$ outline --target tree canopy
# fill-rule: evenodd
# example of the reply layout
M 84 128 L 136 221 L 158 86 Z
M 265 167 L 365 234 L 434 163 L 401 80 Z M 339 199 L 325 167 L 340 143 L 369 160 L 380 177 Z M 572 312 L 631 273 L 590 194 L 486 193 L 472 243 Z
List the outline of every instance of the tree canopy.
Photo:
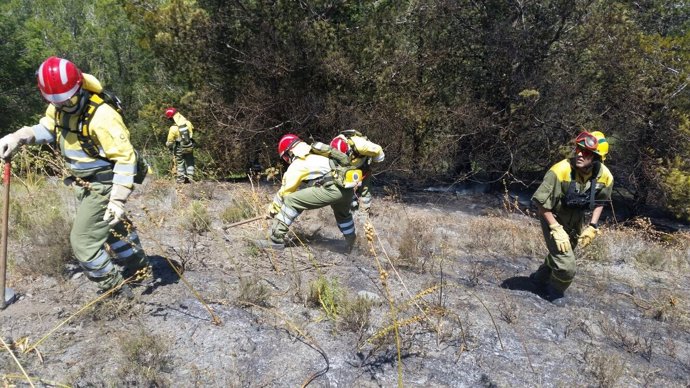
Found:
M 45 108 L 35 87 L 35 69 L 49 55 L 64 56 L 100 79 L 124 100 L 134 143 L 149 150 L 162 149 L 167 125 L 162 110 L 174 105 L 196 124 L 204 154 L 201 170 L 220 178 L 256 165 L 267 167 L 277 164 L 276 142 L 284 133 L 295 132 L 306 140 L 328 141 L 342 129 L 357 128 L 386 148 L 385 174 L 419 184 L 435 181 L 527 181 L 539 178 L 549 166 L 571 152 L 570 142 L 580 130 L 602 130 L 610 140 L 611 152 L 606 162 L 616 176 L 616 185 L 638 205 L 658 204 L 680 217 L 690 218 L 690 29 L 690 4 L 684 1 L 518 0 L 287 1 L 283 0 L 152 0 L 142 1 L 10 0 L 0 5 L 0 122 L 3 134 L 36 121 Z

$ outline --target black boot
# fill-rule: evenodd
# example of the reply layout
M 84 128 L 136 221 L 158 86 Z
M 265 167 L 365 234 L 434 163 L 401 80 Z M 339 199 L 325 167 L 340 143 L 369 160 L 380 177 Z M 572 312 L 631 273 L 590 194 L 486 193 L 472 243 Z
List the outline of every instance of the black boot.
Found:
M 553 304 L 561 307 L 565 305 L 566 299 L 563 291 L 558 290 L 550 284 L 546 286 L 544 299 L 547 300 Z

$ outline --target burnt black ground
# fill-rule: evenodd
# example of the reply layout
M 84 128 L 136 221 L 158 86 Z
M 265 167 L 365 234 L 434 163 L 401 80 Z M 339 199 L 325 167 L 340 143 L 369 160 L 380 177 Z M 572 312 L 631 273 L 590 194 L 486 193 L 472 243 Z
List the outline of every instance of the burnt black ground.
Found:
M 371 220 L 380 239 L 376 255 L 388 274 L 384 286 L 376 259 L 369 253 L 360 218 L 357 223 L 359 239 L 355 254 L 346 255 L 330 210 L 305 212 L 294 226 L 298 237 L 309 242 L 274 254 L 257 251 L 250 241 L 265 237 L 268 224 L 264 220 L 223 231 L 220 213 L 238 196 L 246 197 L 252 190 L 246 183 L 202 183 L 176 191 L 169 182 L 150 182 L 134 195 L 129 207 L 159 280 L 153 287 L 135 287 L 135 302 L 111 299 L 74 317 L 37 346 L 42 358 L 34 352 L 22 353 L 22 337 L 32 344 L 97 296 L 95 286 L 77 271 L 67 280 L 9 274 L 10 285 L 20 294 L 20 300 L 0 313 L 0 334 L 14 349 L 27 373 L 48 385 L 57 383 L 75 386 L 299 386 L 314 376 L 312 386 L 354 387 L 395 386 L 399 378 L 395 336 L 380 334 L 392 326 L 394 312 L 399 323 L 402 382 L 406 386 L 433 387 L 497 386 L 646 386 L 687 387 L 690 383 L 690 340 L 688 316 L 688 263 L 653 271 L 628 262 L 582 260 L 565 307 L 553 306 L 527 287 L 524 278 L 542 262 L 543 247 L 532 254 L 510 254 L 488 246 L 478 249 L 471 240 L 486 233 L 477 226 L 500 221 L 515 224 L 517 237 L 538 234 L 535 219 L 505 212 L 498 197 L 485 194 L 461 197 L 436 193 L 378 194 Z M 371 326 L 360 334 L 347 330 L 306 301 L 310 283 L 319 277 L 336 279 L 348 297 L 364 291 L 378 298 L 370 314 Z M 391 268 L 383 251 L 395 262 L 401 242 L 410 223 L 422 226 L 419 238 L 431 235 L 424 268 Z M 194 199 L 204 202 L 212 221 L 210 230 L 197 235 L 182 227 L 182 212 Z M 0 353 L 0 376 L 9 383 L 25 386 L 21 372 L 6 351 Z M 265 307 L 238 301 L 242 284 L 262 285 L 268 292 Z M 184 266 L 183 280 L 168 266 L 167 257 Z M 262 186 L 257 193 L 267 203 L 275 187 Z M 390 294 L 396 309 L 385 299 Z

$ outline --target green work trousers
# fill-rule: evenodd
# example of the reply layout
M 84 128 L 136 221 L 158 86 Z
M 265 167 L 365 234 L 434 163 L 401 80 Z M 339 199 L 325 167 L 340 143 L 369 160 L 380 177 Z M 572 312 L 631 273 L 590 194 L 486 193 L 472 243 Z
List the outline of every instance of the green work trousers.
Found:
M 567 252 L 563 253 L 559 251 L 554 239 L 551 235 L 551 231 L 547 222 L 541 217 L 541 227 L 546 243 L 549 252 L 545 259 L 544 263 L 540 266 L 535 274 L 537 280 L 542 283 L 550 285 L 557 291 L 564 292 L 571 284 L 576 272 L 576 258 L 574 250 L 578 242 L 578 238 L 582 228 L 582 223 L 584 219 L 584 212 L 570 210 L 556 216 L 557 221 L 561 224 L 569 236 L 572 249 Z
M 124 280 L 118 268 L 114 265 L 108 252 L 109 250 L 121 266 L 127 271 L 132 272 L 149 264 L 148 260 L 142 247 L 136 231 L 129 220 L 120 221 L 113 228 L 103 218 L 109 199 L 112 183 L 108 182 L 92 182 L 89 189 L 76 185 L 78 205 L 74 222 L 70 235 L 71 246 L 75 256 L 89 279 L 95 281 L 100 289 L 106 290 L 118 285 Z
M 370 172 L 366 172 L 368 173 L 364 173 L 365 176 L 361 184 L 357 189 L 353 198 L 353 208 L 359 207 L 362 211 L 367 212 L 370 210 L 371 204 L 372 199 L 371 186 L 372 177 Z
M 194 155 L 192 150 L 185 150 L 179 145 L 175 147 L 174 154 L 176 166 L 176 181 L 179 183 L 183 183 L 188 182 L 193 180 L 195 171 L 195 162 Z
M 350 205 L 353 195 L 353 190 L 341 188 L 336 185 L 331 181 L 321 186 L 314 186 L 303 189 L 287 195 L 283 198 L 283 205 L 274 219 L 271 231 L 271 240 L 277 243 L 284 243 L 285 238 L 292 223 L 302 211 L 321 208 L 330 205 L 332 209 L 337 223 L 340 230 L 347 240 L 353 238 L 355 233 L 355 228 L 350 209 Z

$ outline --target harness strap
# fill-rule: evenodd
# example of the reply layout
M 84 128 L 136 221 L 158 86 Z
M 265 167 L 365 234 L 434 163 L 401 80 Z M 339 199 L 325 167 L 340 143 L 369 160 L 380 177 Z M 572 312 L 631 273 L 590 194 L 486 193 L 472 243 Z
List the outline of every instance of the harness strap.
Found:
M 600 170 L 601 164 L 599 161 L 594 161 L 593 164 L 592 174 L 590 180 L 590 196 L 589 207 L 592 211 L 595 207 L 596 185 L 596 181 Z M 575 169 L 571 161 L 571 169 L 570 173 L 571 179 L 568 192 L 576 192 L 576 178 Z
M 78 130 L 76 133 L 81 146 L 84 152 L 91 157 L 103 159 L 103 158 L 100 154 L 98 147 L 93 139 L 90 135 L 89 126 L 95 112 L 104 102 L 102 98 L 96 94 L 92 94 L 89 100 L 89 102 L 78 124 Z

